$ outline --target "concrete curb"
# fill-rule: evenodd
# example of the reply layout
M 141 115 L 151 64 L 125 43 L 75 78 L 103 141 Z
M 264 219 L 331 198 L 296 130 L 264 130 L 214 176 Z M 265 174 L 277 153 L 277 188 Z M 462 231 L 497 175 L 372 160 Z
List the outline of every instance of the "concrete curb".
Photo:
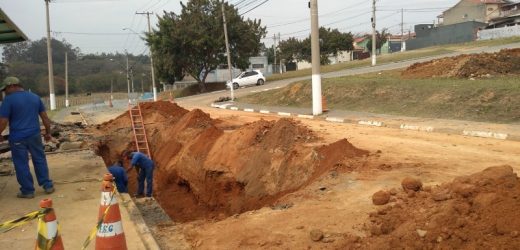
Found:
M 153 236 L 151 231 L 146 224 L 144 220 L 140 211 L 129 195 L 130 194 L 124 193 L 120 193 L 121 204 L 129 215 L 137 230 L 142 241 L 146 248 L 151 250 L 160 249 L 158 244 Z
M 380 121 L 366 120 L 353 120 L 336 117 L 323 117 L 299 114 L 294 114 L 283 112 L 272 112 L 268 110 L 259 110 L 258 113 L 265 114 L 274 114 L 279 116 L 290 117 L 292 116 L 303 119 L 307 119 L 322 120 L 333 123 L 345 123 L 361 125 L 365 126 L 382 127 L 392 128 L 404 130 L 409 130 L 413 131 L 430 133 L 434 132 L 439 133 L 457 134 L 465 136 L 484 138 L 492 139 L 520 141 L 520 136 L 514 136 L 504 133 L 489 131 L 463 130 L 462 131 L 449 128 L 436 128 L 432 126 L 423 126 L 408 124 L 402 124 L 398 125 L 394 124 L 386 124 Z M 223 109 L 228 109 L 236 111 L 239 111 L 239 107 L 227 107 L 233 104 L 218 105 L 216 104 L 211 104 L 211 107 Z M 258 112 L 253 109 L 246 108 L 242 111 L 249 112 Z

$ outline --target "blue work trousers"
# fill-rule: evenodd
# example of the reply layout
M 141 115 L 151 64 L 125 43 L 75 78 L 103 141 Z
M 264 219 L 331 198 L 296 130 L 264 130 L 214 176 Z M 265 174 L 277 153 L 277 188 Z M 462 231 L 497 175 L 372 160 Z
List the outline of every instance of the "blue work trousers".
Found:
M 13 141 L 9 141 L 13 161 L 16 173 L 17 180 L 20 185 L 20 190 L 22 194 L 33 194 L 35 190 L 34 188 L 33 179 L 29 166 L 29 152 L 31 155 L 35 174 L 37 179 L 38 185 L 45 189 L 53 187 L 53 184 L 49 177 L 49 171 L 42 141 L 40 133 L 21 140 Z
M 145 181 L 146 179 L 146 194 L 147 198 L 152 196 L 153 184 L 153 174 L 154 166 L 150 166 L 152 167 L 140 167 L 140 169 L 138 179 L 138 189 L 137 194 L 140 195 L 144 195 Z

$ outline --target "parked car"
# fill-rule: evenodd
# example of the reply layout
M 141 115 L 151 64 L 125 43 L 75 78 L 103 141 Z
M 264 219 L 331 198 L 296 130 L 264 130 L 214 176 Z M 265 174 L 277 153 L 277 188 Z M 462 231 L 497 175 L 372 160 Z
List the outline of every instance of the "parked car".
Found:
M 233 87 L 233 89 L 237 89 L 242 86 L 255 85 L 263 85 L 265 82 L 265 78 L 261 72 L 257 70 L 252 70 L 254 71 L 249 71 L 243 72 L 231 81 L 228 81 L 227 85 L 227 89 Z

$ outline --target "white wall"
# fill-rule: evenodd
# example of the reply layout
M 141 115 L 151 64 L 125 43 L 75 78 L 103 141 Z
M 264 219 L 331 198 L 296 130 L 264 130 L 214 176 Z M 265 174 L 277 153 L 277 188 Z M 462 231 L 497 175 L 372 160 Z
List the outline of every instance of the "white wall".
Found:
M 487 40 L 501 38 L 511 37 L 516 36 L 520 36 L 520 25 L 515 25 L 517 26 L 512 26 L 500 28 L 491 29 L 485 30 L 481 30 L 477 32 L 477 40 Z

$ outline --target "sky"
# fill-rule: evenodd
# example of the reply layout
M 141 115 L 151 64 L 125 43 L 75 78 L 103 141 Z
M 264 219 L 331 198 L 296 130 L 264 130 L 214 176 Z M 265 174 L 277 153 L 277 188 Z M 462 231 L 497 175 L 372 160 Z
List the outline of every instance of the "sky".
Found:
M 161 15 L 165 11 L 180 12 L 181 6 L 179 0 L 52 0 L 50 4 L 51 35 L 57 40 L 65 40 L 75 47 L 79 47 L 82 53 L 110 53 L 127 51 L 133 54 L 148 54 L 148 48 L 140 37 L 148 29 L 146 15 L 136 15 L 135 12 L 154 12 L 150 17 L 152 29 L 156 27 L 157 19 L 156 15 Z M 263 25 L 267 26 L 268 36 L 262 40 L 268 47 L 273 44 L 273 36 L 280 34 L 281 41 L 291 37 L 302 39 L 310 35 L 310 12 L 308 8 L 308 0 L 225 0 L 238 7 L 239 11 L 244 17 L 252 19 L 261 19 Z M 376 5 L 377 11 L 376 15 L 377 29 L 387 28 L 393 34 L 401 34 L 401 9 L 403 9 L 403 19 L 405 34 L 409 31 L 413 32 L 413 25 L 420 23 L 433 23 L 438 15 L 458 2 L 460 0 L 377 0 Z M 357 35 L 371 32 L 371 20 L 372 0 L 318 0 L 319 22 L 320 26 L 336 28 L 343 32 L 351 32 Z M 46 37 L 45 0 L 0 0 L 0 7 L 32 41 Z

